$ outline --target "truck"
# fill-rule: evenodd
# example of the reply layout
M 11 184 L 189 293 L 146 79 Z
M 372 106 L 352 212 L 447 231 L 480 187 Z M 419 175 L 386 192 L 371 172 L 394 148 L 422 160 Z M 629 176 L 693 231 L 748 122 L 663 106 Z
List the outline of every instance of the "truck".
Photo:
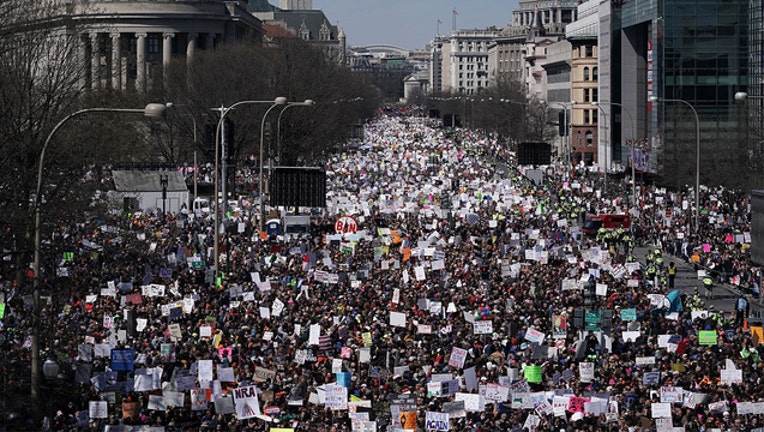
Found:
M 589 215 L 580 230 L 585 234 L 591 236 L 595 236 L 601 227 L 609 230 L 614 229 L 621 228 L 629 230 L 631 226 L 630 215 L 626 214 L 605 214 L 601 215 Z
M 269 235 L 283 235 L 287 239 L 293 237 L 297 237 L 311 233 L 311 215 L 285 215 L 280 218 L 272 218 L 266 221 L 266 230 Z

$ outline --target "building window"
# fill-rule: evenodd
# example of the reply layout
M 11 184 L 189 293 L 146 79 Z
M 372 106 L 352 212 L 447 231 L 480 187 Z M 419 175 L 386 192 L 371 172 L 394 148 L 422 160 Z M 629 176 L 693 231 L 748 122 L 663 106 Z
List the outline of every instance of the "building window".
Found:
M 587 131 L 585 135 L 586 142 L 586 146 L 590 148 L 593 144 L 593 135 L 591 131 Z
M 596 101 L 598 100 L 598 88 L 593 88 L 592 90 L 591 88 L 592 96 L 591 100 Z
M 590 71 L 589 67 L 584 67 L 583 70 L 584 79 L 585 81 L 589 81 L 590 79 Z
M 585 47 L 586 53 L 586 57 L 593 57 L 593 46 L 587 46 Z
M 583 110 L 584 114 L 584 124 L 590 124 L 591 120 L 590 110 Z
M 593 70 L 593 78 L 594 80 L 598 80 L 598 67 L 593 67 L 592 72 Z
M 319 31 L 319 39 L 322 41 L 329 41 L 331 38 L 331 32 L 326 22 L 324 22 L 321 27 Z
M 591 101 L 590 96 L 590 89 L 584 89 L 584 101 L 585 103 L 589 103 Z

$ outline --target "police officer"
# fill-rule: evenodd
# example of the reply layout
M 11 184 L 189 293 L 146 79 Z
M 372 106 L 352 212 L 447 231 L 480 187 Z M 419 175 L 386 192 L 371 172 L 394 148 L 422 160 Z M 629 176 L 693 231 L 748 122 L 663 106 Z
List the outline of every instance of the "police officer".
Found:
M 669 265 L 667 269 L 668 279 L 668 288 L 670 289 L 674 289 L 674 285 L 676 273 L 677 273 L 677 269 L 673 261 L 668 264 Z
M 707 275 L 702 279 L 702 281 L 705 289 L 705 293 L 706 299 L 713 299 L 713 281 L 711 277 Z

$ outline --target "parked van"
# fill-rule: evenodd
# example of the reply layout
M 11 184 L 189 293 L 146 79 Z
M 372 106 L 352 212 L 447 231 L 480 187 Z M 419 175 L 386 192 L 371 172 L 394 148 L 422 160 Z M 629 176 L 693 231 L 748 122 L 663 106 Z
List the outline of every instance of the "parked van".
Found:
M 630 229 L 630 215 L 626 214 L 609 214 L 605 215 L 596 215 L 588 216 L 587 219 L 582 226 L 581 231 L 586 234 L 592 236 L 596 235 L 600 228 L 611 229 L 623 228 L 624 229 Z

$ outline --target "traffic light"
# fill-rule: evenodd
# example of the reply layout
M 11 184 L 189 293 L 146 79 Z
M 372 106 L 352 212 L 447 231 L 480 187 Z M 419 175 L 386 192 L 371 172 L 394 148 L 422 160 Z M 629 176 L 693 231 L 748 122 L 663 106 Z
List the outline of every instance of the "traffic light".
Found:
M 596 300 L 596 282 L 590 279 L 589 281 L 584 284 L 583 296 L 584 300 L 584 307 L 591 307 L 595 306 Z
M 234 125 L 233 121 L 226 117 L 223 121 L 223 126 L 222 124 L 223 131 L 220 132 L 224 134 L 224 141 L 226 148 L 226 161 L 231 162 L 235 160 L 235 154 Z

